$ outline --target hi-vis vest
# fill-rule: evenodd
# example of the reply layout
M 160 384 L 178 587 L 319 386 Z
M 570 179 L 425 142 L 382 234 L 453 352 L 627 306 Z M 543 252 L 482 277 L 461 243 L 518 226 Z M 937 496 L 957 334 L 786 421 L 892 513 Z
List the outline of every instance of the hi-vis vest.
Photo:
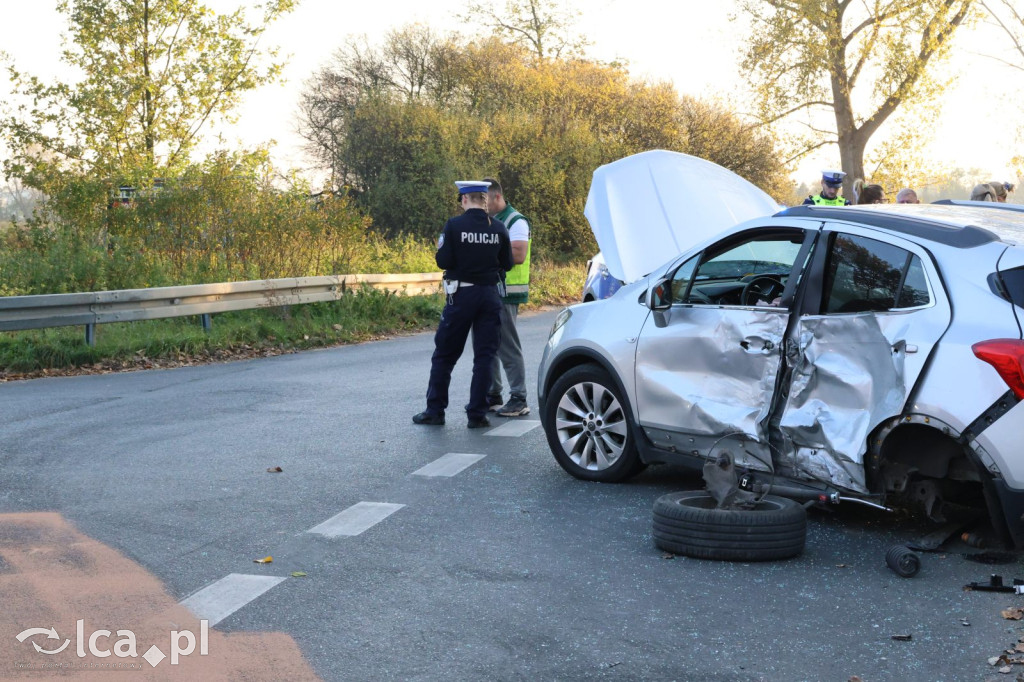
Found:
M 532 233 L 531 238 L 528 242 L 526 258 L 523 263 L 515 265 L 506 275 L 506 295 L 503 299 L 503 303 L 522 304 L 528 301 L 530 270 L 530 261 L 532 246 Z M 494 217 L 503 222 L 510 231 L 513 224 L 519 220 L 525 220 L 525 217 L 509 205 Z
M 845 206 L 847 203 L 846 199 L 838 195 L 833 199 L 827 199 L 818 194 L 809 197 L 814 204 L 815 205 Z

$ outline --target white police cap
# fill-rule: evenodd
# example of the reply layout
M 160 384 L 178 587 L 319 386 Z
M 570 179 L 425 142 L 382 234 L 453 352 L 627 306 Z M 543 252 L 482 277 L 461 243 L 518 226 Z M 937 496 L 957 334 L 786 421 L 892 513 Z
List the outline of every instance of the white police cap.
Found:
M 822 180 L 828 184 L 835 185 L 841 184 L 844 177 L 845 177 L 846 173 L 840 170 L 822 170 Z
M 460 195 L 479 192 L 483 193 L 487 192 L 491 183 L 488 181 L 456 181 L 455 184 L 457 187 Z

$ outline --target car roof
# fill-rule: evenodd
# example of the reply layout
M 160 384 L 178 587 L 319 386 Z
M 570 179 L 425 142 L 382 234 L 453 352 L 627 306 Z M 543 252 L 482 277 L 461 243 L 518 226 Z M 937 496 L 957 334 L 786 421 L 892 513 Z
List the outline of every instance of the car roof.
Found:
M 935 205 L 947 205 L 966 206 L 985 209 L 1004 210 L 1019 212 L 1024 212 L 1024 205 L 1004 202 L 990 202 L 966 200 L 954 199 L 943 199 L 932 202 Z
M 858 223 L 957 248 L 971 248 L 995 241 L 1017 244 L 1024 243 L 1024 212 L 1013 210 L 991 210 L 996 204 L 990 203 L 988 207 L 953 204 L 905 204 L 901 205 L 883 204 L 841 207 L 819 206 L 795 206 L 777 213 L 776 217 L 797 217 Z

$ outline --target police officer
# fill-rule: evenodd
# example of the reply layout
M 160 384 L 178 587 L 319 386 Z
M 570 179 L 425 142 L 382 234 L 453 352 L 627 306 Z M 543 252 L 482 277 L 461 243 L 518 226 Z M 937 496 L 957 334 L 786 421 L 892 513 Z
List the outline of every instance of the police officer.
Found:
M 842 197 L 838 197 L 838 192 L 842 185 L 842 181 L 846 174 L 845 172 L 838 170 L 822 170 L 821 190 L 820 194 L 808 196 L 803 202 L 803 205 L 814 205 L 843 206 L 850 205 L 851 202 Z
M 440 324 L 435 335 L 435 350 L 432 357 L 426 410 L 412 417 L 415 424 L 444 425 L 451 373 L 465 346 L 467 337 L 472 328 L 474 357 L 469 402 L 466 406 L 469 429 L 489 426 L 486 395 L 491 381 L 492 364 L 500 341 L 501 298 L 499 285 L 513 265 L 509 235 L 505 225 L 487 214 L 487 194 L 489 183 L 482 181 L 456 181 L 464 214 L 448 220 L 439 239 L 435 258 L 438 266 L 444 269 L 443 285 L 447 297 Z

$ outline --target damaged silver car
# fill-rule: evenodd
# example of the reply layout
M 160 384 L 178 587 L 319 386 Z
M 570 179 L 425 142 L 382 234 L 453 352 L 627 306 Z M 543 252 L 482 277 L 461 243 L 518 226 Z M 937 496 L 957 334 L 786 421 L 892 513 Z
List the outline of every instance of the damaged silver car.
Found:
M 542 421 L 554 458 L 574 477 L 598 481 L 622 481 L 652 463 L 734 466 L 739 489 L 805 500 L 853 500 L 879 506 L 916 505 L 940 522 L 962 507 L 986 506 L 995 529 L 1010 545 L 1024 546 L 1024 340 L 1024 213 L 948 205 L 806 206 L 781 210 L 755 186 L 706 161 L 668 152 L 647 152 L 596 170 L 586 212 L 612 275 L 629 283 L 607 300 L 569 307 L 559 313 L 545 348 L 538 378 Z

